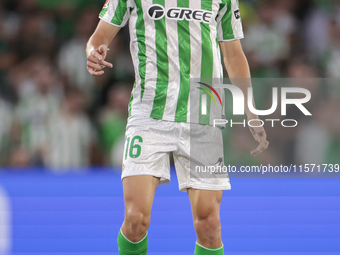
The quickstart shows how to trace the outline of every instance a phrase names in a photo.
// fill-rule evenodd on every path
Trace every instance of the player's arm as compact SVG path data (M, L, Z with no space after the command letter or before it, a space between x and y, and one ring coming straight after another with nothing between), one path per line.
M90 74L95 76L97 75L101 75L105 72L102 69L106 67L112 68L114 66L110 63L105 61L107 53L108 47L112 40L122 27L115 26L108 23L102 20L100 20L97 27L95 31L88 41L86 49L87 59L87 69Z
M221 41L220 46L223 54L225 66L232 84L240 88L247 99L248 89L251 85L251 77L248 62L245 56L241 45L240 40L234 40L232 41ZM267 139L266 133L263 127L249 127L252 134L254 138L259 144L255 150L251 151L251 155L255 156L260 153L268 147L269 143ZM249 111L247 100L245 100L245 108L246 114L248 119L258 119L258 116Z

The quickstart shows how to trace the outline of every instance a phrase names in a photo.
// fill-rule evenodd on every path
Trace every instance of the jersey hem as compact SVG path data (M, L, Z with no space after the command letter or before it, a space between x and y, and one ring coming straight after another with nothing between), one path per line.
M170 122L181 123L196 124L206 126L213 126L213 124L209 123L206 124L198 122L194 122L189 121L186 119L180 120L176 120L172 118L164 116L162 117L154 116L136 115L129 115L128 118L129 119L133 117L138 117L149 118L159 120L168 121ZM216 124L216 127L222 128L224 127L217 126Z
M169 121L179 123L191 123L189 122L188 122L187 118L178 120L178 119L165 116L149 116L149 117L154 119L161 120Z
M124 25L120 25L116 24L111 21L108 20L103 17L99 16L99 18L107 23L108 23L114 26L119 27L121 28L125 26L125 23Z
M128 118L135 117L139 117L150 118L158 120L168 121L171 122L180 123L197 124L207 126L213 126L213 124L207 123L209 124L205 124L197 122L193 122L189 121L186 119L180 120L169 117L163 116L164 117L152 116L136 115L129 115Z

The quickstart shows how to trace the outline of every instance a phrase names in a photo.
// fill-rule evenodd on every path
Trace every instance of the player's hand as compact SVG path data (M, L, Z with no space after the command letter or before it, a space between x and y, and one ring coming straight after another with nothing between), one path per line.
M106 67L112 68L113 66L112 64L104 60L105 59L107 54L108 48L105 44L103 44L97 49L91 51L87 58L87 69L90 74L94 76L96 76L104 74L104 73L103 69Z
M269 143L267 140L267 136L265 131L263 127L251 127L249 126L250 131L252 134L254 138L259 144L257 148L250 153L251 155L255 157L255 156L263 151L268 148ZM253 125L256 126L260 126L260 122L258 125L257 123ZM253 122L254 124L254 121Z

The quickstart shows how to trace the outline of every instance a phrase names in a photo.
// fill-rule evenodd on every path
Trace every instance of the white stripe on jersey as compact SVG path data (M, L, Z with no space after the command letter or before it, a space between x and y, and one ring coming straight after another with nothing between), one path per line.
M241 39L239 38L243 37L242 27L241 23L239 19L236 19L236 17L234 13L234 10L238 10L239 9L238 5L237 0L231 0L231 9L232 13L231 14L232 18L231 20L233 32L235 39Z
M146 53L147 58L146 60L145 81L144 92L142 102L138 107L140 112L141 112L147 116L150 116L153 108L153 104L155 96L156 91L157 77L158 70L157 69L157 65L156 42L156 36L155 21L147 22L146 23L144 19L145 31L145 37L150 40L145 39ZM143 12L146 15L148 12L148 8L150 4L143 0L141 1Z
M193 50L194 49L200 49L202 42L202 32L200 23L194 22L189 22L190 36L191 59L190 66L191 64L190 73L190 77L197 79L201 77L202 52ZM190 91L190 94L188 104L187 119L192 121L194 117L197 123L199 119L198 111L196 111L193 114L190 109L190 101L193 95L197 95L196 101L199 102L199 98L200 94L197 88L191 84L190 89L198 91ZM188 6L192 9L197 10L201 9L201 1L190 1Z
M137 41L136 26L138 15L137 17L136 11L136 7L134 7L132 11L131 16L129 21L130 37L130 49L133 63L135 71L136 82L136 86L133 90L132 92L133 100L131 105L131 113L132 115L136 114L137 107L132 107L135 104L140 101L141 93L141 88L140 83L141 85L141 79L138 68L139 66L139 61L138 52L139 50Z
M213 78L219 78L221 77L221 73L222 67L220 59L220 53L219 49L218 44L216 41L216 37L215 36L213 36L217 34L217 24L216 21L211 21L214 22L216 25L214 26L210 26L210 31L211 29L210 36L211 40L213 45L216 45L216 47L213 47L213 54L214 58L213 67ZM219 6L217 5L213 5L212 12L213 10L214 15L217 15L219 8Z
M173 49L178 49L179 45L178 32L178 24L175 20L165 19L166 31L167 34L171 33L175 36L168 37L168 44L167 49L168 55L171 55L171 58L169 58L169 82L165 107L164 112L164 116L166 116L166 120L173 121L175 120L176 109L180 87L180 72L178 72L180 66L179 59L179 51L177 50L174 51ZM177 0L166 0L165 3L165 8L167 9L177 5Z
M213 77L214 79L221 78L221 72L223 69L221 62L220 54L220 50L219 49L218 44L216 41L216 36L213 36L217 34L217 31L217 24L215 20L211 21L214 22L216 25L212 26L210 26L210 35L211 41L213 46L216 45L216 47L212 47L213 51ZM217 15L219 10L219 6L217 5L213 5L212 8L214 15ZM210 123L213 123L214 119L217 119L215 118L217 117L212 114L210 114ZM213 100L210 100L210 108L211 110L213 106L211 105L215 104Z

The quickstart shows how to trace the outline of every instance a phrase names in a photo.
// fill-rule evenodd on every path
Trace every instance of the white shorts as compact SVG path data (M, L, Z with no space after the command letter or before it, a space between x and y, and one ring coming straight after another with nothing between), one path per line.
M199 173L194 166L218 166L224 165L222 132L220 128L205 125L175 122L161 120L143 117L129 117L126 130L122 172L122 179L129 176L144 175L151 175L160 178L160 184L166 184L170 182L170 156L173 152L174 161L179 184L179 189L184 192L189 188L208 190L227 190L231 188L228 174L200 173L200 170L205 168L199 168Z

